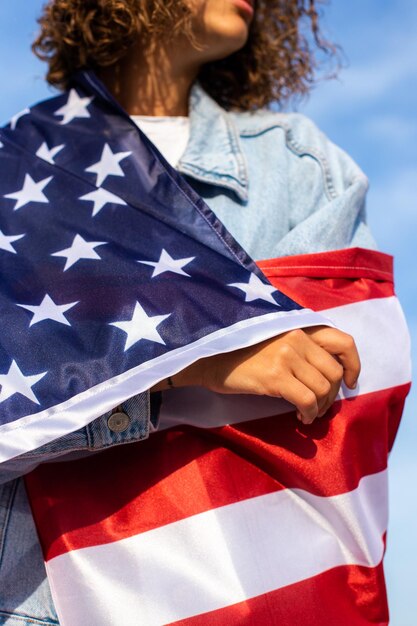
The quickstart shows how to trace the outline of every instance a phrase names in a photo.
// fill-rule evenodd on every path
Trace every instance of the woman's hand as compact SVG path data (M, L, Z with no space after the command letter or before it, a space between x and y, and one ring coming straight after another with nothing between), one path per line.
M305 424L312 423L317 416L322 416L333 403L343 380L347 386L354 388L360 371L360 360L353 338L342 331L322 326L293 330L256 345L229 353L221 354L202 359L171 378L175 386L198 385L219 393L228 394L252 394L283 398L296 406L298 418Z

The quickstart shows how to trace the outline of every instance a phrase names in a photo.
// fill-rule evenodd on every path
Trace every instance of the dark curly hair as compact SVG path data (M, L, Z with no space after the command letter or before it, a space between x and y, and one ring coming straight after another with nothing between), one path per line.
M322 37L319 25L318 0L257 0L255 16L246 45L240 50L225 59L206 64L201 70L199 80L208 93L225 109L254 110L276 102L282 105L292 97L306 95L314 83L319 58L334 58L336 48ZM192 16L185 0L48 0L39 19L40 31L32 47L35 54L48 63L47 81L60 89L67 89L73 71L83 68L97 70L114 65L123 58L139 37L173 37L181 31L196 45L192 30Z

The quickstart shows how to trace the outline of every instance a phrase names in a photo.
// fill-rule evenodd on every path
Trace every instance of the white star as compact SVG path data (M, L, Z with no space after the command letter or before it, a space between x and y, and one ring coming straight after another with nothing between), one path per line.
M87 194L79 198L80 200L91 201L95 204L94 205L92 215L93 217L98 214L103 207L108 203L111 203L121 205L127 205L121 198L103 188L99 188L94 191Z
M25 108L25 109L18 113L13 116L10 121L11 130L15 130L15 129L20 118L28 114L30 114L30 110L29 108Z
M4 145L0 140L0 149L4 147Z
M131 155L131 152L125 152L113 153L109 145L105 144L102 153L100 161L85 169L85 171L93 173L97 175L96 186L100 187L106 178L111 175L116 176L124 176L124 173L119 164L121 160Z
M71 89L68 97L67 104L63 106L54 113L54 115L63 116L63 118L59 124L67 124L76 118L89 118L90 114L87 108L94 98L92 97L80 97L75 89Z
M116 322L110 324L124 331L127 335L124 351L126 352L129 348L139 341L144 339L165 345L165 342L155 328L168 318L172 314L153 316L148 316L141 305L137 302L131 319L127 321Z
M30 305L18 304L16 305L23 308L34 314L29 325L31 326L44 320L51 320L68 326L72 326L65 316L64 313L76 305L79 301L62 305L55 304L47 293L43 299L40 305L36 306Z
M165 249L163 248L158 262L142 261L137 262L154 267L154 270L152 274L152 278L153 278L165 272L170 272L178 274L189 277L191 276L181 269L189 263L195 259L195 257L191 257L180 259L173 259Z
M0 249L3 250L16 254L16 250L14 248L11 244L13 242L19 240L25 236L24 234L12 236L6 236L0 229Z
M37 151L35 155L52 164L54 164L54 158L65 146L65 144L62 144L50 149L45 141L44 141Z
M272 296L272 294L278 290L273 287L274 286L263 283L255 274L251 274L249 281L249 283L237 283L229 284L228 286L237 288L241 290L245 293L245 301L250 302L259 299L264 300L273 304L280 306Z
M32 387L44 377L48 372L30 376L25 376L21 371L14 359L7 374L0 374L0 381L1 388L0 397L0 403L3 402L13 395L19 393L35 403L40 404L33 392Z
M63 257L67 259L64 269L65 271L82 259L100 260L102 258L95 252L94 248L101 245L107 244L109 242L99 242L95 241L89 242L85 241L81 236L77 234L74 239L72 244L69 248L53 253L52 256Z
M31 202L46 203L50 202L43 192L44 188L49 184L53 177L51 176L36 183L28 173L25 177L23 188L20 190L10 194L7 194L3 197L17 200L14 209L15 211L28 204Z

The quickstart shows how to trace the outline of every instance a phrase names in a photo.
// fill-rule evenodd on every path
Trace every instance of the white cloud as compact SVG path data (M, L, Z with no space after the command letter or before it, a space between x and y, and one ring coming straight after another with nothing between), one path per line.
M380 105L387 100L391 102L405 97L410 99L417 96L417 89L411 87L417 79L417 39L415 35L415 25L417 18L417 2L401 0L397 6L379 7L376 1L364 4L353 1L349 15L349 24L345 24L346 16L340 8L338 33L333 33L332 37L341 44L349 61L348 66L340 71L339 79L319 85L307 107L309 114L316 117L328 114L334 116L335 112L362 108L376 103ZM336 8L330 7L329 16Z
M362 132L387 145L400 142L403 146L407 142L414 142L417 138L417 119L404 117L397 114L381 114L366 119L362 125Z
M370 59L361 67L353 66L341 70L340 77L336 80L320 85L309 101L306 108L313 117L324 116L329 113L333 116L335 112L346 110L347 104L351 113L353 109L359 109L394 98L411 97L413 92L411 87L417 79L417 65L414 61L417 57L417 39L397 50L394 54L386 53L376 58Z
M413 230L413 236L417 231L417 161L414 167L400 169L395 172L387 172L385 178L379 178L371 187L369 195L369 203L373 205L375 214L381 219L385 219L391 221L394 215L396 227L400 228L405 227Z

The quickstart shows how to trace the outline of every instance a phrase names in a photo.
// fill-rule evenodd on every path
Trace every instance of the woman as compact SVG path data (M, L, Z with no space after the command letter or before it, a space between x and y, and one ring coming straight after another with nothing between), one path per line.
M89 3L57 1L48 4L40 21L42 29L33 49L49 64L48 81L61 88L68 87L73 72L83 67L94 69L117 100L161 150L165 157L186 176L231 232L255 259L350 246L374 247L374 242L365 224L364 199L367 181L346 155L327 142L310 122L300 116L281 116L262 113L247 115L250 111L307 91L313 77L314 51L307 51L301 30L303 20L310 20L316 45L329 52L319 34L317 12L313 3L289 2L284 9L279 4L216 0L194 0L186 2L155 2ZM292 174L302 160L298 157L285 174L298 181L284 181L284 186L273 189L270 180L273 170L269 155L262 164L257 150L276 152L276 128L287 135L285 152L297 151L296 141L301 138L303 150L311 143L311 157L316 158L316 150L322 150L324 159L317 159L317 166L324 167L328 158L344 179L338 189L315 189L314 174L310 175L311 163L306 164L306 173ZM207 386L218 391L264 393L267 381L253 380L251 389L242 388L239 382L229 377L224 387L224 376L210 360L208 371L194 368L175 378L174 385L198 383L203 375ZM305 373L316 396L325 396L319 402L322 415L335 398L340 380L341 368L321 351L316 356L326 361L324 376L331 385L331 392L320 394L317 390L328 386L318 372ZM299 418L310 422L319 412L312 394L294 384L292 375L288 391L286 383L276 391L292 402L306 393L306 402L299 412ZM340 345L333 345L335 332L314 333L310 336L343 359ZM345 382L353 385L358 373L358 360L350 350ZM296 195L298 207L281 207L283 191ZM224 146L230 151L229 162L221 172L218 160ZM233 142L239 140L230 133L241 134L243 152ZM308 187L301 189L298 182L306 176ZM236 219L236 207L243 207L244 214ZM343 209L337 196L347 194ZM293 146L288 135L297 133ZM260 220L258 207L261 202L264 206ZM244 136L253 137L252 142L245 141ZM324 206L326 196L332 201ZM270 136L261 139L266 130Z
M208 204L247 251L257 259L355 246L374 248L374 243L365 222L364 201L367 185L365 177L347 155L333 145L304 116L277 114L263 108L277 101L283 103L291 96L306 93L313 80L314 47L331 50L321 39L315 2L293 1L210 0L154 1L128 0L50 0L40 20L41 32L33 47L36 53L49 63L48 81L66 90L75 71L85 68L94 70L121 105ZM156 392L171 386L201 385L221 393L244 393L281 396L296 405L299 419L307 424L326 412L338 393L342 379L353 389L360 371L359 359L352 338L338 330L317 327L301 331L291 331L255 347L202 360L150 390ZM1 494L7 526L7 541L3 550L1 624L58 623L46 580L42 560L22 484L18 480L4 485ZM86 441L97 441L96 449L142 438L149 432L148 407L150 400L157 406L157 394L144 394L124 404L124 414L141 426L122 434L117 428L102 430L108 416L36 453L35 462L87 448ZM23 472L17 464L9 478Z

